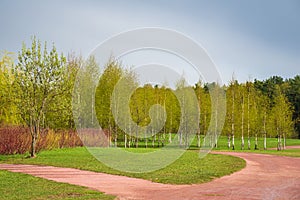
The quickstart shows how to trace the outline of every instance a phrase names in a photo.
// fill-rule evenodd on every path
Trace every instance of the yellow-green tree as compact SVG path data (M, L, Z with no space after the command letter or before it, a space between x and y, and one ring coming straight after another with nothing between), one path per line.
M32 140L30 153L31 157L34 157L36 152L36 143L41 131L41 125L44 117L48 112L52 112L49 109L53 103L66 93L69 89L69 85L66 85L64 81L68 75L66 68L66 59L63 55L59 55L54 45L50 51L47 50L46 42L43 49L40 41L37 41L35 37L33 37L31 47L27 48L24 43L21 51L18 56L18 63L15 68L15 87L18 88L19 93L16 94L18 109L24 122L30 129L31 136Z

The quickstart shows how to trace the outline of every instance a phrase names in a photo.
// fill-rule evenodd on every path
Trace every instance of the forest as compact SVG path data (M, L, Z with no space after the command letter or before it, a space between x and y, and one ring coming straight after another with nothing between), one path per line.
M16 58L14 53L2 51L0 59L0 117L1 153L24 153L15 151L24 145L24 151L30 151L32 156L42 148L50 148L82 145L75 131L75 122L81 126L92 127L97 120L108 138L108 146L133 147L146 147L163 146L174 139L174 134L179 133L178 144L184 146L188 145L188 133L197 135L195 146L200 147L202 143L199 139L208 133L210 124L217 113L212 112L213 105L212 100L219 97L214 96L214 90L223 91L226 97L226 108L224 125L221 129L215 130L228 138L228 147L233 149L238 145L246 149L250 148L250 138L278 138L279 143L284 145L285 138L300 138L300 74L286 80L279 76L273 76L265 80L254 80L241 83L233 78L229 83L222 85L215 83L205 83L200 81L192 85L187 85L184 78L177 81L176 88L171 88L166 85L139 84L138 78L132 71L123 69L121 62L113 59L107 62L107 66L98 66L95 57L90 57L86 60L72 52L67 56L58 53L53 44L49 50L47 45L33 37L31 47L23 45ZM127 101L113 92L118 84L120 90L126 91L126 87L131 87L128 110L122 108L122 103ZM87 121L75 118L80 109L85 111L86 115L93 115L94 111L97 119L86 117ZM84 106L76 107L77 103L82 101L95 106L89 111ZM191 91L195 93L197 103L184 97ZM83 90L80 95L73 91L76 84L81 84ZM89 99L84 100L81 95L87 96L91 90L95 90L95 94ZM90 87L95 77L101 77L94 88ZM160 105L166 112L158 112L159 109L151 109L156 105ZM188 126L194 120L198 121L198 126ZM137 129L132 122L148 129ZM79 70L82 82L78 83L77 78ZM199 109L196 111L189 105L195 105ZM164 124L152 123L152 119L155 122L164 122ZM113 112L124 113L118 116ZM216 142L210 145L217 146L217 137ZM9 146L12 141L17 144ZM234 139L239 137L239 143ZM195 118L188 118L191 114ZM186 125L182 125L182 121L186 122Z

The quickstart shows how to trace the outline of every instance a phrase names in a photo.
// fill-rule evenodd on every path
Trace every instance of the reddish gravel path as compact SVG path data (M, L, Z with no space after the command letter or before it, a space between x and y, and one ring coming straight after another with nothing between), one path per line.
M300 149L300 146L298 145L294 145L296 146L286 146L285 149ZM278 148L268 148L271 150L275 150Z
M193 185L172 185L155 183L145 180L105 174L74 169L45 166L20 165L4 164L0 164L0 169L5 169L14 172L20 172L44 178L51 180L89 187L109 194L115 195L124 200L143 199L198 199L283 199L291 199L300 200L300 158L296 158L261 154L246 153L226 152L218 152L218 154L223 154L236 156L246 160L247 166L242 170L231 175L216 179L208 183Z

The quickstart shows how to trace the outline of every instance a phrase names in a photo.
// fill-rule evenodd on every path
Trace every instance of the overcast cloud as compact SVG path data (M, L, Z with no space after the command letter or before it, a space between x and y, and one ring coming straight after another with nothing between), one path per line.
M265 79L273 75L279 75L285 78L293 77L300 73L300 4L298 0L278 1L267 0L263 1L254 0L250 1L182 1L178 0L172 1L139 1L135 0L119 1L41 1L29 0L25 1L7 0L0 0L0 20L1 26L0 49L17 52L21 49L22 42L30 43L30 37L35 34L39 39L49 42L55 42L57 49L65 53L74 51L85 56L99 43L113 35L123 31L141 27L159 27L177 30L192 38L204 47L216 64L224 82L228 82L234 72L236 78L241 81L247 81L249 77L261 79Z

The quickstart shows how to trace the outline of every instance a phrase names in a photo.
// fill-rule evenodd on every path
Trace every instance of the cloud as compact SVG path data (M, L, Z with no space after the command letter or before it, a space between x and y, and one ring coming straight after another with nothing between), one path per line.
M1 48L17 52L21 47L22 40L29 44L31 35L35 35L42 40L55 43L58 49L66 53L72 51L79 52L86 56L98 44L109 37L120 32L139 27L162 27L176 30L186 34L191 37L203 46L218 66L224 82L230 80L233 71L240 81L247 80L249 75L255 78L265 79L272 75L278 75L289 77L299 74L300 32L300 22L299 3L295 1L284 2L278 1L268 1L238 2L234 1L222 2L190 1L185 2L179 1L162 1L158 2L140 1L118 1L114 2L108 1L21 1L13 2L3 0L0 4L0 21L2 25L0 41Z

